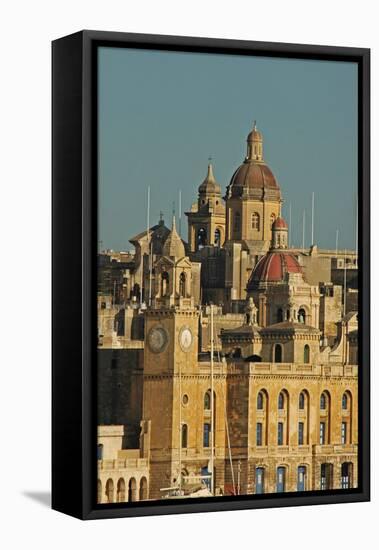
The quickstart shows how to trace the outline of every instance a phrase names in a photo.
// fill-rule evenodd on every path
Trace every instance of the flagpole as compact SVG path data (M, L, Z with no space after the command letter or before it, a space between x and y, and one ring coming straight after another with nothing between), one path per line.
M336 250L335 252L337 257L338 252L338 248L339 236L339 231L340 230L336 229Z
M181 190L179 190L179 235L181 238L181 223L182 213L181 198L182 200L181 194Z
M146 222L147 226L147 240L148 262L148 271L149 289L146 297L145 295L144 297L147 303L150 295L150 288L151 284L150 277L150 227L150 186L148 186L147 193L147 218ZM142 297L141 295L141 299L142 301Z
M303 251L305 247L305 219L306 213L305 215L305 210L303 210L303 219L302 236L302 247Z
M311 226L311 245L315 244L314 243L314 192L312 192L312 209Z

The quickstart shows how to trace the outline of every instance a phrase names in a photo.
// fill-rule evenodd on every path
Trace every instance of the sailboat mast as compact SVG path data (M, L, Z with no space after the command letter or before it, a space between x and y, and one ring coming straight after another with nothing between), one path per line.
M182 428L183 430L182 422L182 418L181 401L182 397L181 378L181 363L179 360L179 468L178 483L180 492L181 492L182 480Z
M146 297L145 295L145 301L149 304L147 305L151 305L151 271L150 260L151 256L150 247L151 246L150 239L150 186L148 186L147 195L147 233L148 255L148 292Z
M213 381L214 369L214 319L213 304L211 304L210 307L211 334L211 340L210 344L211 352L210 364L211 376L211 458L210 462L211 466L211 494L214 495L214 379Z
M346 263L346 258L347 252L345 248L344 263L344 283L343 287L344 291L344 300L343 311L344 317L346 314L346 290L347 282Z

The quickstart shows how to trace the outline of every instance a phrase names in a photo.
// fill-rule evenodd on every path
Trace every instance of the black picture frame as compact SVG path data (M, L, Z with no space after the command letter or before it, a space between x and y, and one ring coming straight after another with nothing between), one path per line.
M231 510L368 501L370 497L370 55L370 49L169 36L149 35L85 30L52 42L52 138L53 226L52 275L53 279L52 344L52 509L83 519L89 519ZM359 99L359 159L358 163L359 185L359 431L359 488L350 490L310 491L302 494L296 493L270 494L182 500L96 505L96 319L97 185L97 111L96 106L97 48L103 45L173 51L182 51L323 60L352 61L358 63Z

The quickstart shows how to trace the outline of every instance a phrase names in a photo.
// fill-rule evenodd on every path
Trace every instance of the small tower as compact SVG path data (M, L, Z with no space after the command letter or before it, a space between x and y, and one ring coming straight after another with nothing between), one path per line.
M254 121L253 129L249 134L247 140L247 153L246 160L248 161L263 162L263 141L262 134L257 130L256 125L256 121Z
M271 249L288 249L288 226L286 221L282 217L278 217L275 221L272 226L272 234Z
M207 245L222 247L225 237L225 208L221 194L221 188L215 179L211 162L209 162L206 177L198 189L198 202L193 204L190 212L185 212L188 219L188 239L191 252L195 252Z
M157 308L177 306L184 308L192 308L194 304L192 289L192 264L186 254L183 242L176 230L175 217L173 217L172 228L163 246L162 255L154 266L154 306Z

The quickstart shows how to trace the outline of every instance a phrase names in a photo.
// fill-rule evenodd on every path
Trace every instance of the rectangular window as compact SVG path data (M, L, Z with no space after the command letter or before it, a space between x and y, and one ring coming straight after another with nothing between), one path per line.
M325 443L325 422L320 422L320 445L324 445Z
M278 424L278 445L283 445L283 424L284 423L280 422Z
M256 426L256 445L258 446L262 446L262 423L257 423Z
M342 444L346 444L347 442L347 424L346 422L342 422L341 429L341 442Z
M304 424L303 422L299 422L298 425L298 445L303 445L304 443Z
M209 423L205 423L204 425L203 436L203 447L209 447L210 445L210 435L211 427Z

